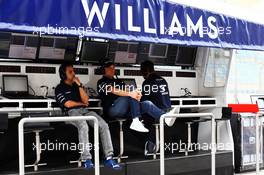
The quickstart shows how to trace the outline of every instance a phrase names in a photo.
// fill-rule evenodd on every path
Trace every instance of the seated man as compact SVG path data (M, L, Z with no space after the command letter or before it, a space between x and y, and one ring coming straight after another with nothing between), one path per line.
M149 61L145 61L141 63L141 71L142 75L145 80L142 85L142 99L140 100L148 100L152 102L158 107L164 111L169 111L171 108L171 104L169 91L168 84L166 81L166 80L156 73L155 74L154 66L153 62Z
M175 113L179 113L179 108L175 109L178 111L171 110L171 106L170 95L167 81L155 72L153 62L152 62L148 60L141 63L141 71L142 75L145 80L142 85L142 101L147 100L151 101L153 103L163 111L166 112ZM165 121L168 126L172 126L175 122L175 118L166 118Z
M112 118L133 118L131 126L130 124L130 129L140 132L149 132L139 120L143 114L147 113L152 117L158 120L164 112L154 105L152 102L148 101L140 102L141 96L141 92L135 90L127 89L125 84L121 81L115 77L115 65L111 62L106 62L102 68L104 72L103 76L97 83L97 89L100 97L102 101L102 105L104 110L104 114Z
M156 73L155 74L154 66L153 62L149 61L145 61L141 63L141 72L145 80L142 85L142 96L141 101L150 101L154 104L161 110L165 113L166 112L170 112L171 108L171 104L169 91L168 84L165 79ZM155 148L155 144L153 143L155 139L151 136L154 134L151 134L148 141L146 142L145 146L146 154L149 153L153 152L153 148ZM175 120L176 119L170 118L166 118L165 121L167 125L172 126Z
M105 165L113 169L119 169L121 168L119 164L118 165L114 159L113 161L113 149L111 137L108 125L99 115L94 112L90 111L87 109L89 98L85 91L83 86L78 77L75 76L73 65L69 63L65 63L60 66L59 70L61 81L59 85L55 89L56 100L63 110L65 112L70 116L93 116L97 118L99 123L99 132L104 151L105 159ZM90 147L88 146L89 142L89 127L86 121L73 121L68 123L70 123L78 129L79 139L80 144L84 147L82 151L81 159L85 161L84 167L87 169L93 168L94 166L91 160L92 158L90 151ZM93 122L88 121L89 125L93 126Z

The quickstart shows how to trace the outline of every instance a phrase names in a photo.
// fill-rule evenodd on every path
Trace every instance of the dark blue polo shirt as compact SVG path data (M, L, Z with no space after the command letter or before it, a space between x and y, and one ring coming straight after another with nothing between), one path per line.
M82 102L80 95L79 88L77 84L70 85L66 84L62 81L61 81L59 85L55 88L55 97L57 102L62 109L63 111L67 111L73 108L67 108L63 105L68 101ZM79 108L78 106L77 108Z
M142 87L142 96L143 94L141 101L149 100L149 101L153 102L156 106L165 111L166 111L171 108L171 104L169 90L167 81L156 73L151 73L148 78L143 82Z
M121 80L113 78L114 79L111 79L107 77L103 76L99 81L98 79L97 86L97 91L102 102L102 106L105 114L106 114L108 110L112 105L114 102L119 96L116 95L112 93L109 93L108 88L112 87L116 87L114 88L124 90L125 86L125 85Z

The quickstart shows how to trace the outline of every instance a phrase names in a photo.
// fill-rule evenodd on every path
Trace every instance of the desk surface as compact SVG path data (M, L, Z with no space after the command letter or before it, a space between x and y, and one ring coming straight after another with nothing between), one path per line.
M0 113L12 113L25 112L33 111L31 112L40 111L60 111L60 109L56 102L56 100L52 98L40 99L9 99L2 96L0 96ZM217 106L216 102L216 98L208 97L198 97L200 96L185 97L179 96L181 97L172 97L171 99L173 108L177 106L181 108L213 108ZM89 102L95 102L95 104L94 104L89 107L88 108L92 110L102 110L102 108L100 105L100 99L96 98L91 98L90 97Z
M50 97L45 98L41 99L9 99L5 97L1 96L0 97L0 102L21 102L19 101L28 102L43 102L50 101L48 102L52 101L50 102L56 102L56 100L54 98ZM98 98L90 98L89 101L100 101L100 99Z

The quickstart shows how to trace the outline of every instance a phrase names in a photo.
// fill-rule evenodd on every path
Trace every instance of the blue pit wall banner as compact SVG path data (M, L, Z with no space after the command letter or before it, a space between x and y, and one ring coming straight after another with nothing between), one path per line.
M194 46L202 46L243 49L264 50L264 25L258 24L212 12L199 9L174 3L167 0L0 0L0 30L8 31L32 33L42 35L79 35L79 36L103 38L117 40L136 41L185 45Z

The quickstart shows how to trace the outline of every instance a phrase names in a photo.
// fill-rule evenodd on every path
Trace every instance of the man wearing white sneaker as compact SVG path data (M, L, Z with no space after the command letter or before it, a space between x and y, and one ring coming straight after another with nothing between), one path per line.
M171 106L170 95L167 81L162 77L155 72L154 65L151 61L148 60L141 63L141 73L145 80L143 83L142 88L142 95L143 95L141 100L148 100L154 103L155 105L168 114L172 114L179 113L180 108L173 108L172 110ZM175 118L167 118L166 117L165 122L168 126L172 126L175 122Z
M148 60L141 63L141 73L145 80L142 85L142 101L148 100L155 104L161 111L173 114L178 112L175 107L172 111L169 91L168 84L164 78L163 78L155 72L153 62L152 62ZM154 144L155 140L155 138L153 138L154 133L150 133L149 136L148 140L145 145L145 154L147 154L154 153L156 145ZM165 122L168 126L172 126L175 122L175 118L167 118L166 117ZM153 132L153 128L151 131Z
M121 81L115 77L115 65L111 62L106 62L102 67L103 72L103 76L97 83L97 89L100 97L102 101L102 105L104 110L104 114L111 118L133 118L132 122L130 126L130 129L140 132L149 132L149 130L140 122L139 118L141 118L144 113L148 114L155 119L159 119L163 112L151 102L149 101L140 102L141 96L141 92L136 90L132 91L128 91L124 88L125 84Z

